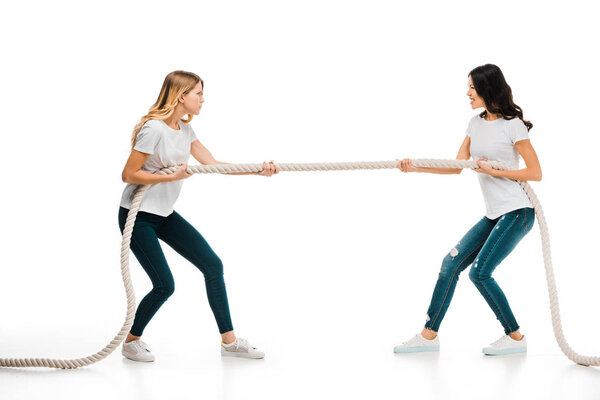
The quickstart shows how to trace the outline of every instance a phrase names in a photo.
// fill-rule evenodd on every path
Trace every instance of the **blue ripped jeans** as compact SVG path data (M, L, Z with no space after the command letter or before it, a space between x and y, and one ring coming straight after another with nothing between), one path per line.
M506 258L519 242L533 227L535 217L534 208L522 208L507 213L493 220L485 217L472 227L443 260L441 268L428 311L428 319L424 327L437 332L448 308L458 281L459 274L472 264L469 277L483 296L502 325L507 335L518 330L519 326L514 316L503 292L492 276L493 270Z

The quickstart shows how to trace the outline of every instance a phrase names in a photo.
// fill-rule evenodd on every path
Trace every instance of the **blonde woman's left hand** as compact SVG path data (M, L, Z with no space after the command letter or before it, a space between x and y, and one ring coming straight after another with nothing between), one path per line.
M259 173L257 174L264 176L269 177L275 174L279 173L279 169L280 168L275 165L273 160L268 163L267 162L263 162L263 170Z
M488 161L488 159L479 159L476 161L479 167L480 168L473 168L473 170L480 173L484 173L493 176L495 176L495 170L487 164L482 163Z

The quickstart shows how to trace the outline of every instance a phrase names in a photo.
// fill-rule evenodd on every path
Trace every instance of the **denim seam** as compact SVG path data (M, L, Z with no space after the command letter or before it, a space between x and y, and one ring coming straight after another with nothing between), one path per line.
M476 251L478 251L479 247L487 240L487 236L482 242L471 251L468 255L464 257L454 270L450 282L445 291L444 296L436 313L434 317L431 321L431 326L435 325L435 324L444 305L448 295L449 290L452 285L452 281L456 278L457 272L460 267L465 261L468 258Z
M503 231L494 244L490 250L484 258L484 260L481 264L485 265L486 261L488 260L489 256L496 248L501 239L505 236L507 231L516 223L516 217L507 228ZM500 321L504 327L508 326L506 319L502 312L494 300L485 287L485 286L482 282L481 285L487 295L487 299L488 297L494 305L497 310L502 320ZM480 275L482 268L480 268L477 272L478 283L479 281Z
M501 320L500 321L504 328L506 333L508 324L507 321L502 313L496 303L492 298L484 283L481 283L481 287L485 292L484 298L485 297L489 298L492 302L493 303L493 307L497 310L499 315L500 315Z
M532 223L532 227L528 229L526 226L525 224L524 226L525 232L528 233L530 232L533 227L533 226L535 223L535 211L533 215L534 222ZM525 209L525 213L526 213L527 213L527 209ZM526 218L526 214L525 214L525 218Z
M526 233L528 233L528 230L526 225L527 217L527 213L526 209L523 209L523 218L522 225Z

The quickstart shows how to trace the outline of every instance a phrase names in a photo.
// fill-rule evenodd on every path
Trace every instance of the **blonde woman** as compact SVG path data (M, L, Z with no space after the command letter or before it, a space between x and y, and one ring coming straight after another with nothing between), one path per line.
M172 208L179 195L184 180L190 176L186 170L190 154L201 164L226 164L217 160L198 140L189 122L199 113L203 103L203 81L197 74L184 71L173 71L166 76L157 100L150 110L135 127L132 137L132 149L123 171L122 178L127 184L123 192L119 212L119 226L122 234L135 188L139 185L152 184L142 200L132 234L131 249L151 280L154 288L142 299L137 309L133 325L123 345L122 353L126 358L136 361L154 361L155 357L141 339L144 329L162 305L174 291L174 280L158 240L166 243L193 264L204 274L207 296L222 338L221 349L222 356L253 358L263 358L264 354L246 340L235 336L231 319L221 261L198 231ZM279 172L277 166L272 162L263 164L263 170L259 175L270 176ZM158 175L153 173L174 163L181 167L172 175Z

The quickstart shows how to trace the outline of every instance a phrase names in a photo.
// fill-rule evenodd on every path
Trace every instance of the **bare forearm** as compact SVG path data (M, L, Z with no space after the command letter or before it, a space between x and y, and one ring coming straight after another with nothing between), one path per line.
M541 181L542 177L541 170L530 168L526 168L518 170L512 170L508 171L504 170L494 170L493 176L498 177L502 177L514 180L521 181Z
M421 172L439 174L460 174L461 170L462 169L452 168L443 168L421 167L416 167L416 172Z
M149 184L153 184L163 182L168 182L173 180L172 175L165 175L155 174L140 170L136 171L136 172L128 174L123 174L122 180L127 183L143 185Z

